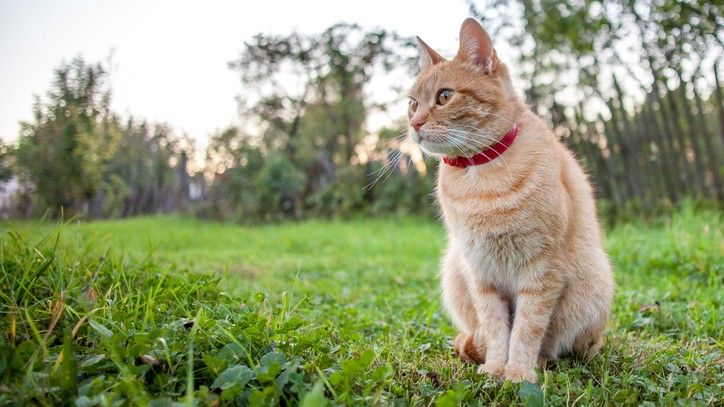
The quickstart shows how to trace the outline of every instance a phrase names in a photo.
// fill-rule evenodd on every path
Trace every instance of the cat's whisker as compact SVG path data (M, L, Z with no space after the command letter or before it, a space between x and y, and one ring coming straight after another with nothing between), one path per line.
M487 134L483 133L475 133L463 130L452 129L451 131L455 132L464 137L469 141L481 147L489 148L494 146L499 140ZM477 138L483 138L483 141L475 139ZM482 142L484 141L488 142L489 144ZM471 136L477 137L472 139ZM499 152L495 149L496 153Z
M449 130L454 131L470 135L478 136L483 138L487 141L493 142L497 141L495 137L492 136L494 135L487 133L485 130L475 129L474 128L475 132L461 129L451 129Z
M485 146L481 145L477 150L483 150L476 152L481 154L485 157L491 162L498 166L505 166L507 170L509 167L507 162L501 153L497 151L498 150L491 146ZM496 153L496 157L491 158L483 151L488 148L491 148ZM470 140L471 142L475 142L475 140ZM497 160L498 157L501 160Z
M508 118L502 116L498 114L491 112L486 112L486 115L488 115L502 120L506 122L512 126L514 126L516 123L512 121Z
M466 155L466 151L462 148L470 148L470 146L467 146L464 141L452 136L448 134L443 134L442 136L443 140L448 142L453 149L458 152L460 156Z
M364 187L365 191L366 190L372 189L382 178L387 171L388 174L382 182L384 182L394 170L394 168L397 164L401 155L404 154L399 150L395 150L392 154L392 158L389 158L388 162L379 169L375 171L370 175L374 176L377 174L376 178L371 182Z
M388 170L387 176L380 182L382 183L386 182L391 176L394 171L394 167L397 167L399 164L399 159L401 158L402 154L399 154L397 157L395 164L395 165L389 172ZM407 161L408 167L411 161L411 160L410 156L406 155L407 157Z
M458 134L462 140L460 141L466 142L466 144L474 150L479 150L483 148L489 148L492 146L484 145L481 141L468 137L471 136L480 136L485 137L481 134L474 134L469 132L457 130L453 129L452 131ZM497 158L501 158L502 164L500 162L496 162L496 165L500 166L505 165L507 169L508 167L507 163L500 152L499 153L494 147L493 150L497 154ZM492 159L483 152L479 151L490 161L495 163L495 159ZM492 145L494 146L494 142Z
M379 172L381 172L383 171L389 166L392 159L391 159L384 163L382 167L377 170L373 171L370 175L373 175ZM392 154L393 154L393 158L395 154L398 154L398 150L394 150ZM389 156L388 157L389 159Z
M389 149L389 148L394 146L396 144L402 143L409 135L408 131L399 135L393 137L388 140L384 141L382 144L383 150Z
M489 134L485 133L475 132L475 133L467 131L461 130L455 130L458 134L462 135L470 141L475 142L476 145L486 147L495 143L498 141L496 138Z

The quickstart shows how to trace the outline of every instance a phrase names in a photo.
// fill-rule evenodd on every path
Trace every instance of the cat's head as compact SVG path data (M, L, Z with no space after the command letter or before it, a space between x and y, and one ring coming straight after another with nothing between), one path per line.
M427 153L448 156L465 156L473 154L490 146L509 130L522 110L522 105L513 88L508 70L499 60L490 37L475 19L469 18L463 22L460 32L460 45L457 55L451 60L446 60L418 37L420 52L420 73L410 92L408 111L410 137Z

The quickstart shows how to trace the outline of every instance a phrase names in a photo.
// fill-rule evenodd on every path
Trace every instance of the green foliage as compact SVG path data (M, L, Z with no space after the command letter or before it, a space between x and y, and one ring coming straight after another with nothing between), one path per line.
M18 145L17 156L18 165L35 185L38 195L47 206L54 207L78 208L89 200L100 188L107 158L113 154L119 134L109 108L110 93L105 84L106 69L100 65L89 65L77 57L69 64L63 64L55 70L53 86L48 94L48 101L44 104L37 100L34 107L34 123L24 123Z
M124 126L110 107L111 94L107 78L107 67L100 64L90 64L78 56L69 63L63 63L55 70L53 83L44 100L38 99L34 106L33 122L23 123L17 149L1 152L0 180L8 177L7 157L12 156L13 172L21 178L21 182L32 187L36 213L43 213L47 208L54 217L63 213L82 214L94 217L124 216L168 210L168 202L179 189L185 187L181 178L187 177L186 168L173 168L171 158L186 157L177 146L178 142L167 126L137 123L131 118Z
M3 208L3 216L78 215L94 218L119 217L175 211L245 224L299 218L391 214L433 215L434 162L425 163L401 144L408 129L404 117L371 134L365 123L372 112L386 109L392 100L375 100L376 81L415 76L409 65L415 42L383 29L364 29L354 24L339 23L313 34L257 35L243 45L238 59L229 66L239 72L243 90L240 100L241 123L212 135L202 173L189 174L187 166L195 157L190 139L176 136L167 124L150 124L132 117L124 120L110 109L111 93L105 64L89 64L80 57L58 67L47 95L35 103L33 121L24 124L17 146L0 146L0 181L18 175L20 193ZM470 1L471 13L480 16L498 44L508 40L517 55L499 55L523 77L529 101L553 122L555 130L586 164L608 214L617 220L669 211L687 199L720 200L722 194L720 168L722 101L714 64L715 84L708 84L708 57L718 44L716 18L719 6L709 2L645 1L641 2L597 1L499 1L481 11ZM632 51L641 66L637 69L621 59L620 45L638 37L645 45ZM591 122L585 118L597 100L612 116ZM625 69L627 84L616 80ZM392 90L402 96L402 87L394 84ZM697 65L695 72L680 68ZM650 74L638 79L647 66Z
M204 218L227 219L239 221L256 215L257 202L256 191L256 177L264 164L264 159L259 148L255 146L249 136L243 133L236 128L228 128L212 136L207 152L207 161L215 166L209 169L214 173L214 179L203 202L195 208L195 215Z
M2 237L1 308L5 317L0 325L4 333L0 346L2 383L0 404L17 403L63 404L71 400L87 406L117 403L143 404L181 398L190 391L191 397L208 402L226 401L259 405L297 399L299 394L312 388L302 381L298 358L289 359L274 350L277 342L295 341L296 330L288 327L279 305L256 299L250 293L231 295L219 291L217 276L189 273L148 260L136 261L110 253L100 257L89 247L73 250L58 250L56 231L35 245L13 231L6 231ZM193 381L185 380L188 373Z
M543 392L539 386L526 382L524 382L520 387L518 394L524 406L529 407L541 407L545 406L545 396Z
M12 145L9 145L1 141L0 142L0 182L4 182L11 178L13 174L12 169L14 151L16 147Z
M700 0L688 2L673 0L607 0L561 1L551 0L496 2L494 7L487 7L479 1L467 0L471 13L483 20L499 41L507 41L516 48L516 53L505 59L515 59L518 70L530 85L526 93L533 102L551 111L560 95L573 89L580 91L576 97L567 96L571 106L592 97L599 97L608 93L611 72L626 71L637 91L650 92L650 78L641 78L632 66L638 64L643 71L652 70L654 82L667 70L667 76L682 69L683 59L695 64L703 62L707 55L722 47L716 33L721 29L716 17L721 14L721 4ZM632 38L636 39L636 44L631 43ZM701 71L691 75L699 76Z
M706 1L650 0L593 0L571 1L542 0L496 1L491 8L482 2L467 0L471 13L481 19L499 46L501 60L508 63L521 78L528 103L553 124L554 131L584 160L602 199L609 201L613 214L632 212L637 215L653 216L662 208L675 206L687 199L707 199L720 202L724 195L721 178L724 125L724 103L718 74L721 70L720 54L722 49L720 16L722 4Z
M354 24L336 24L317 34L258 35L245 44L239 59L230 65L240 73L244 93L241 109L245 120L249 120L259 130L253 138L236 129L229 129L214 136L208 154L213 175L210 187L211 202L196 211L201 216L231 219L246 222L295 218L310 215L330 216L364 212L369 210L372 195L363 188L368 182L368 166L359 163L358 150L366 137L365 121L373 105L365 91L374 77L393 70L406 69L404 51L410 44L395 34L384 30L367 31ZM290 74L298 80L293 84L288 81Z
M104 178L104 216L127 216L164 211L181 206L178 201L169 206L169 200L183 200L187 184L186 162L187 152L179 146L180 140L174 136L168 125L150 125L145 122L137 122L131 118L122 129L122 134L119 144L121 146L108 162L109 168ZM172 165L173 158L180 160L176 165ZM181 197L173 195L181 193Z
M572 405L674 405L679 404L716 405L720 398L722 337L720 326L723 269L721 212L687 209L655 226L638 223L618 226L609 233L607 241L618 285L606 347L592 361L567 356L540 374L541 385L498 383L475 373L476 367L458 360L451 351L454 331L439 301L438 259L444 243L444 232L438 224L419 218L360 219L347 221L309 221L274 226L238 227L179 217L164 217L83 223L65 226L56 244L54 226L23 222L0 237L0 310L5 316L0 322L0 403L75 404L188 402L203 404L267 405L271 404L338 405ZM60 381L59 371L73 372L67 354L72 352L77 372L77 391L73 381Z
M346 216L359 215L365 212L367 208L367 204L364 187L367 177L365 173L365 167L359 166L342 167L338 170L334 179L324 184L308 198L307 203L311 213L323 216L333 214Z
M391 212L401 214L419 214L432 215L437 205L433 195L434 177L430 174L421 174L414 168L408 168L405 174L401 172L383 180L376 182L372 191L374 197L373 212L377 214L382 214Z
M304 174L282 156L272 155L266 161L255 181L255 190L258 201L258 211L269 217L275 216L284 217L299 217L301 201L301 193L305 180Z

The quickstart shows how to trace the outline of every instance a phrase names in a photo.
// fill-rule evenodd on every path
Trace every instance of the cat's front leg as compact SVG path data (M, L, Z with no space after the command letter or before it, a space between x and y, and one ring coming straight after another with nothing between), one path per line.
M479 366L478 373L484 373L498 377L502 377L508 356L508 347L510 336L510 321L507 300L499 293L495 286L487 282L471 281L471 292L476 313L480 322L478 335L484 339L486 348L485 363Z
M514 320L510 339L509 352L503 378L515 382L519 382L525 380L533 383L537 382L537 375L535 371L542 342L549 324L550 318L558 298L560 291L549 288L538 288L536 289L522 290L516 293L516 303Z

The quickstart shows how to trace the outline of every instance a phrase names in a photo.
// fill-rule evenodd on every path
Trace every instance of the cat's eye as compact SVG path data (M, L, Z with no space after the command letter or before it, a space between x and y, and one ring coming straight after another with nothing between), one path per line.
M440 105L444 105L445 104L452 98L454 91L450 89L442 89L438 91L438 92L436 100L436 103Z
M409 109L411 112L415 112L417 110L418 104L417 100L413 99L415 98L410 98L409 101Z

